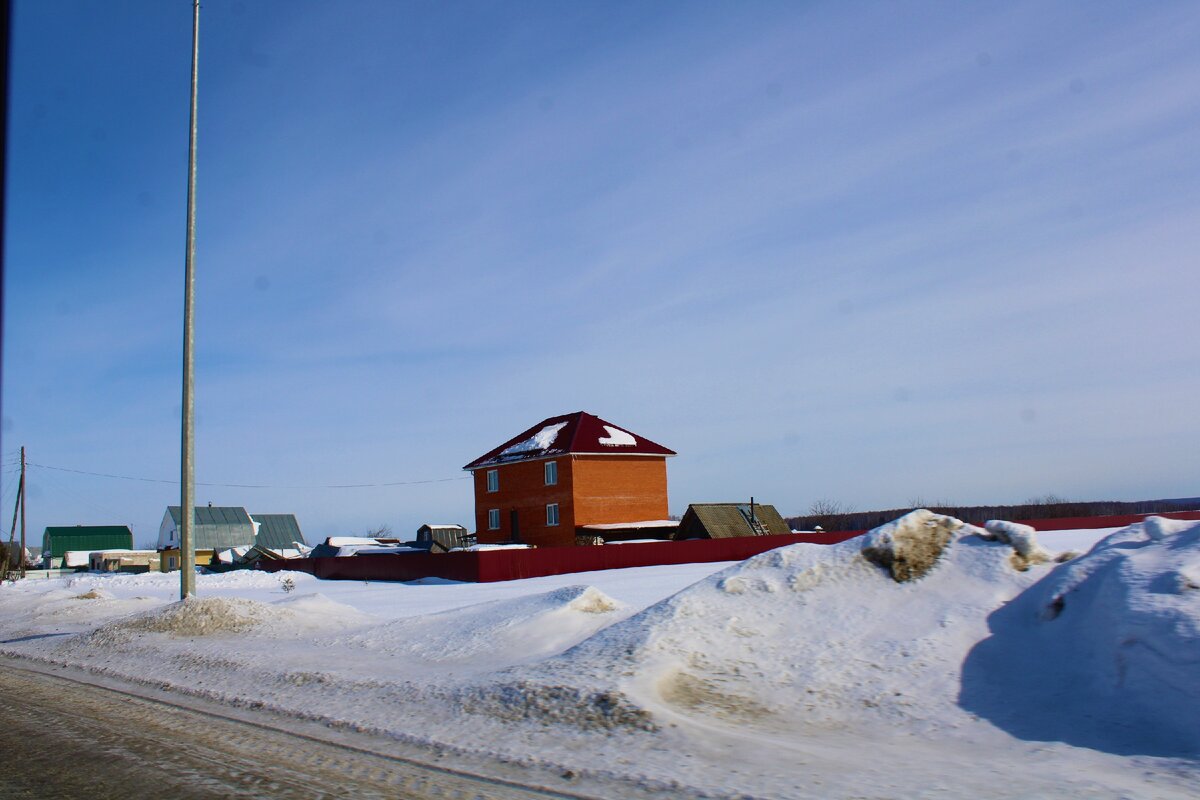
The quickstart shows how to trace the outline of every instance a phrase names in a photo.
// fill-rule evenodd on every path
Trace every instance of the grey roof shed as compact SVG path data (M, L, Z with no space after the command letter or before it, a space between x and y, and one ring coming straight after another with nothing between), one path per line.
M195 510L195 524L193 534L193 548L198 549L222 550L234 547L255 545L254 528L250 517L243 507L229 507L197 506ZM182 520L181 506L169 506L168 512L177 531Z
M291 549L294 542L307 545L294 514L263 514L255 513L250 515L253 521L259 523L259 527L257 537L254 543L258 546L276 550Z
M464 547L474 544L474 537L470 535L465 527L457 524L424 524L418 530L416 543L420 546L427 547L433 552L444 552L456 547Z

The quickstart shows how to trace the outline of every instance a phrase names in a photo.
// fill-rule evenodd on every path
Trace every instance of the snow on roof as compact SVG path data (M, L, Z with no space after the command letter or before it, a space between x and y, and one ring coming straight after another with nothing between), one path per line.
M537 451L544 451L550 449L556 440L560 432L567 425L566 421L545 426L532 436L508 447L501 451L500 457Z
M363 545L370 546L379 545L384 543L389 544L399 543L399 540L393 537L376 538L368 537L362 537L343 536L339 537L328 537L324 543L332 547L357 546Z
M616 540L603 542L606 545L619 545L628 544L651 543L661 544L668 540L658 539L632 539L628 540Z
M677 520L648 520L641 521L617 523L591 524L580 526L584 530L604 531L611 530L648 529L673 528L678 527L679 523Z
M467 471L522 460L531 460L569 454L639 455L669 457L677 454L670 449L618 427L587 412L581 411L544 420L502 444L464 467Z
M460 552L458 551L471 552L522 549L532 549L532 546L527 544L477 544L466 547L456 547L451 549L451 552Z

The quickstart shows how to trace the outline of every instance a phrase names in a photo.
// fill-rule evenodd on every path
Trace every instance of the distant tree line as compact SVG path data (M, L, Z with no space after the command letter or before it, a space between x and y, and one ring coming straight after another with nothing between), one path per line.
M826 531L849 531L870 529L891 521L916 508L926 508L936 513L952 516L969 523L980 525L991 519L1017 520L1161 513L1200 509L1200 498L1124 502L1120 501L1096 501L1074 502L1052 494L1013 505L961 506L942 501L927 504L917 497L909 507L870 511L855 511L836 501L822 499L813 503L806 515L785 518L792 530L813 530L818 527Z

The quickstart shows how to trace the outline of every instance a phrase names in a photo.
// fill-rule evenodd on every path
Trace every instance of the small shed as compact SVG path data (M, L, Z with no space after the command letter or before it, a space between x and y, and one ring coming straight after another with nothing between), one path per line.
M695 539L717 539L750 536L789 534L791 529L773 506L752 501L748 503L711 503L690 505L680 521L674 536L674 540Z
M89 561L89 568L93 571L142 573L152 571L159 571L159 552L152 550L131 550L117 549L90 552Z
M468 547L476 543L475 538L465 527L457 524L424 524L418 529L416 542L418 546L431 552L446 552L457 547Z
M54 526L45 528L43 537L42 552L43 562L47 568L60 568L64 566L63 561L66 552L89 552L110 549L133 549L133 535L129 526L121 525L87 526L77 525L75 526ZM80 566L86 567L87 559L86 554Z

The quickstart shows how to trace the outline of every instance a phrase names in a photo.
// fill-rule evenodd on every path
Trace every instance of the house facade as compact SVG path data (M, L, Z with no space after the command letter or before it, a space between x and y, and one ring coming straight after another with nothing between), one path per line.
M520 542L542 547L574 545L581 526L664 519L668 515L666 459L676 454L665 447L605 421L585 411L546 419L463 467L474 479L476 529L479 543Z

